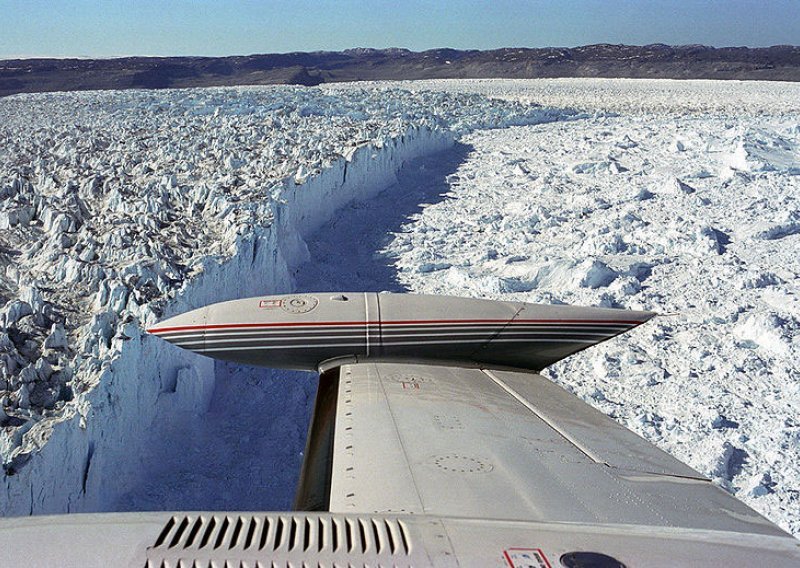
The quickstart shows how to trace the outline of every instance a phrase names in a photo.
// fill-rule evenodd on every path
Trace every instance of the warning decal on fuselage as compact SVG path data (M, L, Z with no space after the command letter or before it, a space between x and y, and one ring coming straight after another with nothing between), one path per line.
M550 564L541 549L535 548L510 548L503 551L504 556L510 568L552 568Z

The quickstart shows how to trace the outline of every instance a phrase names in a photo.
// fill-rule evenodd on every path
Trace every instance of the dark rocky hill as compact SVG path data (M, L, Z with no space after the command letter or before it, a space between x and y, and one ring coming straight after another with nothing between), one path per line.
M182 87L230 85L287 84L315 85L335 81L457 78L607 77L800 81L800 46L775 46L766 48L650 45L640 46L600 44L573 48L508 48L484 51L472 50L437 49L419 52L396 48L386 49L359 48L336 52L315 52L222 57L131 57L108 59L29 59L0 61L0 96L16 93L73 90Z

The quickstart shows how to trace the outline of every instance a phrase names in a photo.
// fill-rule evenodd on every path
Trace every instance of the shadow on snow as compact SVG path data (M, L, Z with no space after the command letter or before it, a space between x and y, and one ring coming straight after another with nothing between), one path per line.
M334 291L381 291L400 292L407 291L397 280L397 271L390 258L381 253L396 232L425 206L441 201L449 189L447 180L466 159L471 147L458 143L451 149L409 162L398 174L398 183L369 200L353 203L341 210L308 241L311 260L299 268L295 278L297 292Z

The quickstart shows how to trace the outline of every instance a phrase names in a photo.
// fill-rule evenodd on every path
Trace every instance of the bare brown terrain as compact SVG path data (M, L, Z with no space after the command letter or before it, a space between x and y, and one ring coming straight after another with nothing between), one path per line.
M0 96L26 92L69 91L79 90L281 84L315 85L328 82L368 80L401 80L443 78L488 78L601 77L800 81L800 46L775 46L766 48L650 45L638 46L600 44L573 48L508 48L485 51L444 49L415 52L404 49L353 49L340 52L314 52L221 57L130 57L107 59L29 59L0 61Z

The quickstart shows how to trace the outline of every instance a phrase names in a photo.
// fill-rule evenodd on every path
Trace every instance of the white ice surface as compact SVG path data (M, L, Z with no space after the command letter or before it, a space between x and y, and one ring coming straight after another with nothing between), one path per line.
M459 138L455 145L437 155L435 144L417 151L402 165L388 158L386 182L363 195L391 186L375 198L350 200L332 218L305 225L302 211L319 206L323 188L285 218L281 235L259 247L241 243L230 263L190 286L169 305L170 312L246 292L241 275L256 275L270 246L279 248L283 269L271 265L271 291L335 289L402 290L506 299L652 309L665 314L634 332L581 354L548 370L552 379L707 475L793 534L800 534L800 398L798 364L800 309L798 286L800 158L800 85L777 83L594 80L440 81L401 84L421 98L426 90L479 93L512 101L532 101L587 112L578 120L491 130L472 129L520 122L506 108L483 106L487 120L463 121L451 107L459 99L441 99L439 117ZM73 491L78 510L236 506L238 493L264 509L287 504L308 415L295 409L308 405L313 385L307 378L270 376L237 368L217 368L216 380L207 381L198 361L181 362L176 350L168 350L126 379L149 377L167 366L157 410L143 412L144 432L127 437L137 443L120 453L113 440L89 447L69 453L71 448L108 436L109 422L88 420L86 432L69 424L58 451L43 451L25 468L28 484L6 480L6 496L14 504L31 482L49 478L63 459L75 461L74 481L53 484L53 494L28 499L34 512L45 511L59 489ZM426 114L419 104L409 112L396 84L377 84L371 100L386 98L414 125ZM98 488L98 473L132 472L125 489ZM325 87L326 97L363 97L362 85ZM269 463L254 465L251 452L264 431L274 441L259 450ZM125 395L114 412L131 414L143 398ZM193 419L175 419L175 409L190 413L201 404ZM127 467L114 469L108 462L125 458ZM170 449L169 445L189 440L187 448ZM143 456L138 463L128 457L137 451ZM239 464L254 477L236 473ZM140 472L155 463L154 475ZM197 468L206 456L208 469Z

